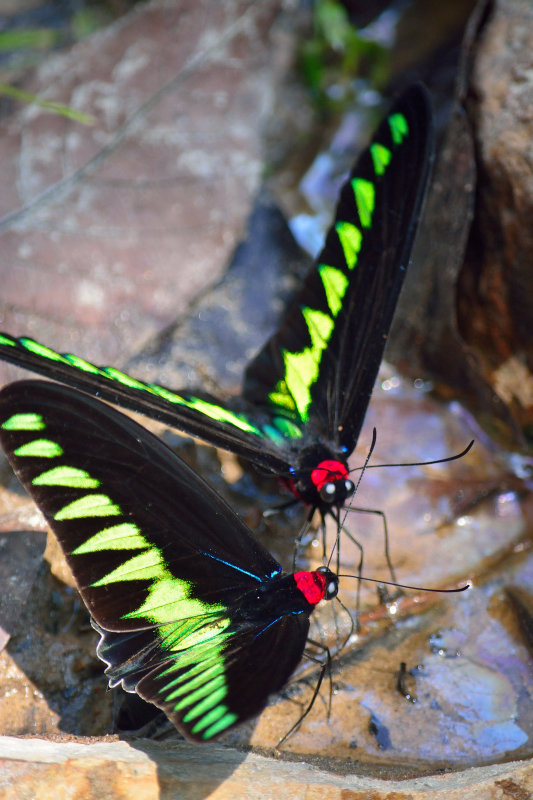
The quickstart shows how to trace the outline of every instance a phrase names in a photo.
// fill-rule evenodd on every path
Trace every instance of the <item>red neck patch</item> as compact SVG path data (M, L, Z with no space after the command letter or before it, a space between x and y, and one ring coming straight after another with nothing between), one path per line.
M335 483L348 478L348 473L346 465L339 461L335 460L323 460L311 473L311 480L319 493L326 483L331 482Z
M295 572L293 576L297 586L304 596L308 603L312 605L316 605L324 598L325 594L326 578L322 573L316 571L312 572L305 571Z

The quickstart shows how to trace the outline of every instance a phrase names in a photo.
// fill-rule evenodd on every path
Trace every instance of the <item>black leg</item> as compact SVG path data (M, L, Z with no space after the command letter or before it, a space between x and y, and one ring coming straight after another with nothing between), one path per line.
M295 498L294 498L267 509L263 510L263 517L267 518L296 505L299 501Z
M278 748L288 740L292 734L296 732L311 710L319 693L320 688L326 671L328 672L330 685L328 707L328 720L331 712L332 695L331 660L332 662L330 651L328 647L308 638L308 643L327 654L325 663L315 656L311 654L305 649L304 656L310 660L320 665L320 671L311 700L305 710L297 721L279 741L276 748Z
M390 555L388 529L386 517L385 513L383 511L375 509L370 509L347 506L343 510L353 512L378 515L381 518L383 526L384 542L384 551L388 568L392 581L396 583L397 579Z
M337 575L340 571L340 535L341 530L347 538L358 548L360 555L359 563L357 569L357 579L356 612L355 610L356 618L355 625L358 633L360 629L359 621L360 605L361 579L363 570L364 558L364 549L360 542L348 531L340 520L340 509L335 513L332 509L331 514L337 523L338 528L337 539Z

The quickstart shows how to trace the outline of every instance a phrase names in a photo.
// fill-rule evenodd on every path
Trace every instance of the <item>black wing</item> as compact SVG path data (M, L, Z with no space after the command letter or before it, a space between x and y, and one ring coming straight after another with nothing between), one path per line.
M432 117L428 93L422 85L414 85L401 96L379 127L370 146L360 157L342 190L334 221L316 265L307 277L283 324L248 367L245 378L244 398L260 407L283 406L295 420L306 423L345 452L351 452L355 446L377 374L408 262L430 171L433 139Z
M269 695L287 679L301 657L309 625L307 615L245 620L239 610L244 601L281 573L280 566L251 536L247 528L219 496L157 438L118 412L73 390L48 382L22 381L0 391L0 441L17 474L49 522L64 551L83 598L102 632L101 657L109 663L109 676L164 709L187 737L205 741L265 707ZM272 648L275 641L282 647L281 664Z
M243 401L241 410L234 410L223 402L204 393L194 394L171 390L166 387L134 378L110 366L97 366L71 353L60 353L27 337L16 338L7 333L0 333L0 358L13 364L88 393L106 401L137 412L248 459L253 463L277 474L287 474L290 466L282 454L283 434L272 427L270 415L260 413ZM277 441L271 438L277 435Z
M422 86L414 86L403 95L379 128L371 146L358 161L342 191L335 219L320 257L282 325L247 369L241 410L236 410L207 395L172 391L162 386L141 381L110 367L98 367L70 353L61 354L26 337L16 338L0 333L0 358L153 418L240 455L276 474L289 475L289 449L297 445L307 422L312 421L325 438L353 450L374 383L405 272L428 177L432 142L432 120L427 93Z

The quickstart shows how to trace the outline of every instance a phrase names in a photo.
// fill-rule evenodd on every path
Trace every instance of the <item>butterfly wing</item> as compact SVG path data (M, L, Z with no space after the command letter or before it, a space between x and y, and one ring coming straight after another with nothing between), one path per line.
M135 654L144 643L142 670L126 650L122 661L124 647L116 643L121 637L117 634L103 634L98 650L99 657L106 662L112 656L119 667L105 669L112 687L122 681L123 686L160 707L178 728L191 740L204 741L263 711L269 694L280 691L290 677L302 655L309 629L309 618L303 614L283 615L270 624L257 625L235 631L226 646L219 649L216 640L197 644L177 659L162 660L145 634L137 637L129 646L135 645Z
M370 146L358 160L342 190L334 221L318 259L279 329L246 369L244 395L247 400L259 407L282 409L299 426L308 424L312 430L337 446L340 452L351 452L355 446L374 384L406 270L430 171L433 136L431 110L427 92L422 85L414 85L401 96L379 127Z
M156 437L116 411L73 390L49 382L25 381L10 385L0 392L0 442L20 479L50 523L64 551L86 605L102 632L101 655L108 662L110 677L164 709L189 738L206 740L262 709L270 695L287 679L302 655L308 628L308 617L243 618L239 611L244 599L282 572L278 563L251 536L247 528L222 499ZM245 692L247 672L262 674L261 684L251 680ZM273 648L275 640L282 648L281 665Z
M16 338L7 333L0 333L0 357L4 360L85 392L119 406L130 409L235 453L270 471L280 474L287 473L289 466L280 448L283 443L283 433L272 426L269 414L262 414L242 401L240 410L235 411L220 401L206 394L192 394L185 392L175 392L161 385L141 381L109 366L99 367L71 353L60 353L27 337Z
M61 354L28 338L0 334L0 357L106 400L144 414L231 451L275 473L288 476L291 463L290 448L297 447L307 425L350 453L355 445L373 387L406 268L428 178L432 138L431 112L426 91L418 84L404 94L381 125L370 147L362 154L341 193L335 219L315 268L310 272L284 323L246 369L242 408L235 411L214 398L169 390L162 386L137 380L111 367L98 367L72 354Z

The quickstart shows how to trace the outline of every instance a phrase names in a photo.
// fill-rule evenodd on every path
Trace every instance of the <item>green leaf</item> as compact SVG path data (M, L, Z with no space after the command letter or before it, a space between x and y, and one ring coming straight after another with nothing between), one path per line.
M6 84L0 83L0 94L17 99L29 104L33 103L45 109L57 114L73 120L82 124L91 125L95 124L96 120L90 115L77 111L66 105L46 100L36 95Z

